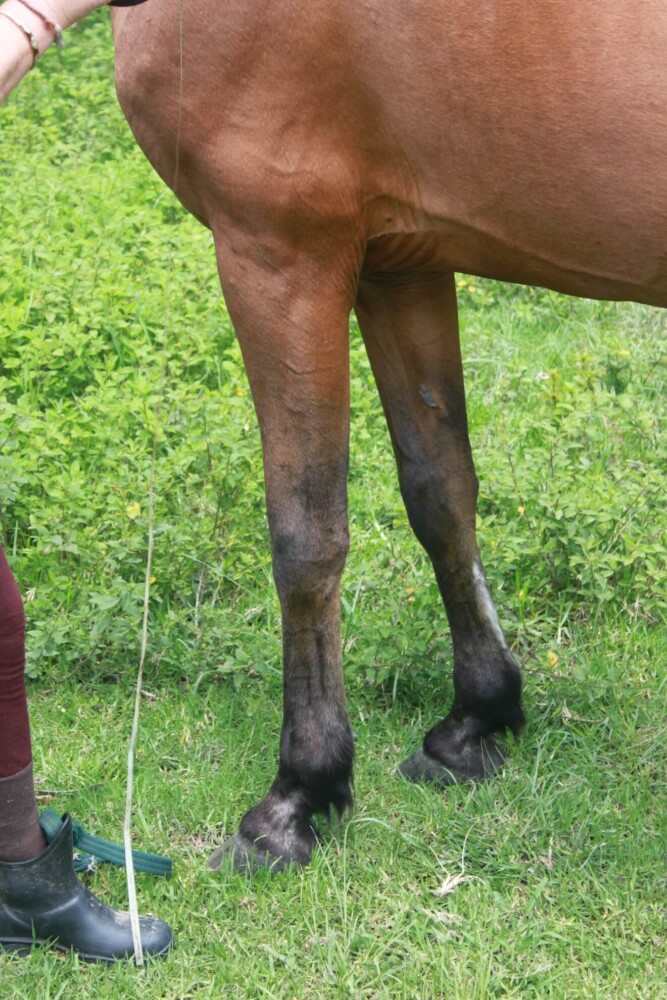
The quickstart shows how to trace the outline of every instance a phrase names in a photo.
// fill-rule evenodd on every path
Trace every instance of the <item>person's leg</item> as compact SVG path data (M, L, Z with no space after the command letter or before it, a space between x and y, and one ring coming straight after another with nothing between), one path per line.
M34 943L54 942L60 950L75 950L86 960L110 962L133 954L134 944L128 915L114 910L102 903L80 883L74 872L71 817L65 817L60 832L48 847L40 826L33 782L30 732L24 678L25 656L25 619L22 599L0 545L0 950L29 951ZM144 952L150 955L164 955L171 945L172 932L165 922L149 917L140 917L140 930Z
M4 553L0 545L0 861L22 861L34 857L44 849L45 842L38 820L38 811L33 782L30 734L24 676L25 658L25 619L22 599Z

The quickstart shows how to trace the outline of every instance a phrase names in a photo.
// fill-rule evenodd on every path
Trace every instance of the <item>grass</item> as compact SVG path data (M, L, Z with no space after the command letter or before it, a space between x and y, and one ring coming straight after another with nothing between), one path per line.
M295 997L663 997L667 980L664 859L667 570L665 566L664 313L635 306L581 301L462 277L459 282L472 440L480 475L479 534L499 612L525 670L528 728L501 775L488 785L437 792L398 781L394 767L443 713L451 697L451 652L435 583L406 524L381 411L356 329L352 329L353 413L350 501L352 546L342 592L351 721L358 737L356 813L342 824L323 825L324 844L309 870L248 878L206 871L205 857L264 791L273 774L280 722L279 624L264 523L259 439L238 350L218 288L210 236L176 206L136 149L113 99L108 25L104 13L73 31L62 61L52 52L0 112L0 214L0 531L29 602L31 697L36 767L45 800L103 836L121 837L126 752L138 655L150 448L155 425L159 431L157 542L149 659L137 765L135 832L141 847L173 855L178 873L169 883L139 876L140 905L172 922L179 946L166 961L147 968L93 968L40 951L24 962L0 957L0 997L290 998ZM95 892L124 907L123 873L102 869L88 877Z
M660 997L664 974L664 887L660 880L664 853L661 748L654 703L645 694L661 686L657 677L645 688L609 684L605 655L582 664L591 677L587 692L558 681L537 692L530 683L530 727L500 778L485 786L452 788L444 795L397 781L393 767L439 710L430 703L428 716L399 704L385 710L355 697L350 708L358 739L357 808L351 822L325 829L325 845L310 870L272 877L262 873L249 880L230 873L208 874L204 859L271 779L280 718L278 685L248 687L241 697L224 684L193 691L152 688L144 706L135 827L141 845L173 855L179 874L168 884L140 876L141 905L173 921L179 944L171 959L146 971L88 969L40 955L2 975L14 995L22 981L26 996L56 996L40 990L45 968L69 996L78 988L83 996L248 997L394 996L398 997L579 996ZM128 731L130 706L129 691L108 684L84 696L74 688L44 692L33 704L38 746L37 767L45 787L66 783L77 791L57 800L99 830L119 831L122 811L123 760L113 734ZM94 874L91 885L104 897L124 905L123 875L105 870ZM628 652L634 659L664 663L665 651L641 638Z

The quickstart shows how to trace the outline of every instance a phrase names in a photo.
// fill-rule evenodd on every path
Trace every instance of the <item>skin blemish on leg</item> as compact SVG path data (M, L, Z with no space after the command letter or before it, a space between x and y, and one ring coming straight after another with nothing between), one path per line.
M420 383L417 387L422 401L428 406L432 408L437 408L439 405L433 393L422 384Z

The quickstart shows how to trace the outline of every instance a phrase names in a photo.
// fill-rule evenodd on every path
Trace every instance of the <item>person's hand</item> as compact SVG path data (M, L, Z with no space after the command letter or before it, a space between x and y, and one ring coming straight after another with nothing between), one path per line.
M60 32L98 8L107 5L110 0L6 0L0 6L0 73L0 104L50 45L59 39Z

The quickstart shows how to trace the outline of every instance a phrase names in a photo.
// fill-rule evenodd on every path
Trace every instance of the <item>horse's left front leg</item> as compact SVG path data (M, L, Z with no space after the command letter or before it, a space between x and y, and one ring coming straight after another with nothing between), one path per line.
M274 576L281 605L283 638L284 714L277 775L265 797L244 815L237 834L213 855L209 866L218 867L224 853L232 853L235 865L242 870L255 863L281 868L292 862L307 864L317 838L311 821L315 813L341 812L352 803L351 786L354 746L346 708L340 640L340 580L348 548L347 489L349 413L348 331L350 303L343 291L332 289L331 272L322 273L314 260L271 261L268 254L255 263L218 245L221 276L227 304L241 345L261 429L268 515L271 535Z

